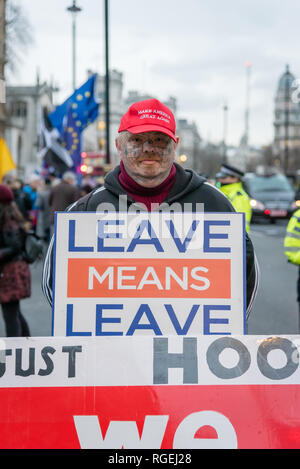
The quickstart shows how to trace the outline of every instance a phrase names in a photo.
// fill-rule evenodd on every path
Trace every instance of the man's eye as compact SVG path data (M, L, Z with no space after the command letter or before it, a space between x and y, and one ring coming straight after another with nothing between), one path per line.
M167 143L166 139L165 139L161 137L157 137L155 140L156 143L165 145Z

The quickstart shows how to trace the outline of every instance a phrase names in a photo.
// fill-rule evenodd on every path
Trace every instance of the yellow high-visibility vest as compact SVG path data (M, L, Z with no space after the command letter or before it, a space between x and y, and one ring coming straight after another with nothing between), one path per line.
M284 250L285 254L289 261L295 264L300 265L300 209L297 209L291 217L287 226L286 235L284 241Z
M245 217L246 231L249 235L250 231L250 224L252 216L252 209L250 203L250 199L248 195L243 188L241 182L237 182L230 184L226 184L220 187L220 189L227 197L231 202L233 206L237 212L245 212Z

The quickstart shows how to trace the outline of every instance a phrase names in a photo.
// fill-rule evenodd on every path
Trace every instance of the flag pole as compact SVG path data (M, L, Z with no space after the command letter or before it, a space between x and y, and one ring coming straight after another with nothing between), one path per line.
M5 18L6 4L6 0L0 0L0 85L1 87L0 98L2 98L2 94L4 99L0 99L0 138L4 138L5 130L5 73L4 68L5 70L6 54L6 25Z
M111 160L110 155L110 114L109 89L110 85L109 80L109 56L108 35L109 37L108 30L108 0L104 0L105 14L105 90L106 122L106 164L110 164Z

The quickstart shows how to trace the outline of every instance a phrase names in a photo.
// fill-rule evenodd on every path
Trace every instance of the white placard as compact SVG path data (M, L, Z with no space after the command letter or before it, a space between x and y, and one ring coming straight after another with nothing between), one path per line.
M53 335L68 336L125 336L148 335L152 336L177 335L221 335L244 334L246 302L245 287L245 250L244 215L240 213L142 213L138 214L118 213L60 212L56 214L55 232L53 325Z

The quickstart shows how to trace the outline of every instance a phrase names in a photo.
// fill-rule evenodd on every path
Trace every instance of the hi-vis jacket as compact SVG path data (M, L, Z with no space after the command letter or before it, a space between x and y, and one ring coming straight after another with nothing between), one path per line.
M252 216L252 209L250 203L250 199L248 195L243 188L241 182L238 182L230 184L226 184L220 187L220 189L228 198L237 212L245 212L245 219L246 229L247 233L250 233L250 224Z
M156 210L169 210L177 204L181 210L184 210L184 204L189 204L189 211L197 211L197 205L202 203L204 212L231 212L235 211L228 199L216 188L210 184L202 177L198 175L192 170L184 169L175 163L176 169L175 181L173 186L165 201ZM125 191L119 181L120 166L118 166L108 174L105 179L104 186L97 189L85 196L69 207L68 211L100 211L112 205L116 211L127 211L135 202ZM258 265L251 240L246 233L246 271L247 303L247 314L248 316L257 292L259 273ZM44 265L42 280L42 288L45 295L50 304L52 304L52 253L54 238L50 242ZM124 197L125 194L126 206L120 207L120 197Z
M290 219L287 226L286 235L284 241L284 246L285 254L290 262L295 264L300 265L300 208L294 212L294 213Z

